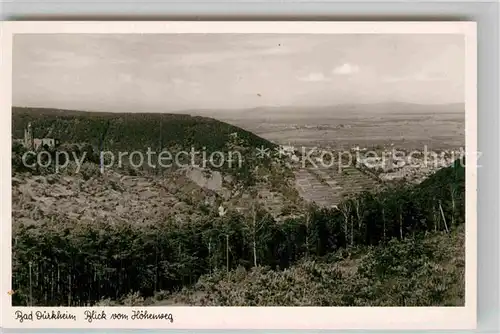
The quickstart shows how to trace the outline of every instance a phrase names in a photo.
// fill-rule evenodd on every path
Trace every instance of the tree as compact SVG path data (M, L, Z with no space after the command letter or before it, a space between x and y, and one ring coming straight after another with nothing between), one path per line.
M354 230L353 232L354 225L353 225L351 217L352 213L352 203L351 199L345 199L339 206L339 208L342 213L344 217L344 229L345 239L348 240L350 239L350 246L352 247L354 243ZM351 230L350 234L348 233L349 227L349 222L351 222Z

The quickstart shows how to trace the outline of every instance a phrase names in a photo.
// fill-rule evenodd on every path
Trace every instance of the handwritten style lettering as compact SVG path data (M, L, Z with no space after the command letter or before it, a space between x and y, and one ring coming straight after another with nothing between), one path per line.
M25 313L19 310L15 312L15 319L22 323L27 320L29 321L40 320L71 320L76 321L76 316L69 312L53 311L55 310L49 311L37 311L35 312L31 311Z
M88 310L84 312L85 318L85 320L89 322L90 323L94 320L107 320L106 312L102 311L100 313L93 310L91 311Z
M35 314L37 320L71 320L76 321L76 317L75 315L68 312L54 311L54 310L50 312L46 311L37 311Z
M138 311L132 311L133 314L131 318L133 320L163 320L163 319L171 322L172 324L174 320L173 315L170 313L159 313L161 314L150 313L146 310L142 311L140 310Z
M33 321L33 312L24 313L24 312L18 310L18 311L15 312L15 320L17 320L21 323L22 323L26 320Z

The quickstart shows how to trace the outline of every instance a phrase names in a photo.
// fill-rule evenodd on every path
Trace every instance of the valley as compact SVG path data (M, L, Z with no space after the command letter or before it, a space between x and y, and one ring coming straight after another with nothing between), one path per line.
M390 242L398 242L410 252L419 245L412 243L416 236L431 230L438 239L445 233L460 233L464 220L464 188L461 158L448 154L446 143L441 146L442 165L431 167L400 166L385 162L375 166L367 165L367 149L352 137L345 151L326 144L317 145L318 150L305 161L300 147L281 144L269 132L264 136L252 133L248 120L239 125L204 116L180 114L122 114L19 108L13 110L12 193L13 267L14 303L44 305L156 305L152 298L161 295L159 306L168 303L187 305L232 305L234 301L211 294L212 288L225 290L218 284L232 284L238 292L248 279L269 279L268 275L290 275L299 280L318 270L325 271L322 262L329 263L328 256L339 255L338 264L351 263L351 256L382 256L377 253L372 254L363 247L384 247ZM173 157L182 156L179 164L165 167L157 163L137 166L130 160L119 167L103 160L101 150L105 149L111 157L122 152L144 152L151 147L168 151ZM327 305L353 305L370 303L369 297L357 302L350 300L308 300L304 294L299 297L270 296L260 302L248 295L237 305L258 304L272 305L320 303ZM242 163L231 166L212 163L205 166L204 155L190 156L191 147L206 152L206 156L237 151ZM56 155L63 150L86 159L80 166L72 161L58 169ZM326 153L335 156L342 151L355 157L349 164L342 160L326 165L320 163ZM58 145L37 147L27 166L23 159L33 138ZM431 294L424 297L423 304L460 303L462 299L454 299L446 294L436 299ZM369 148L382 153L395 147L394 143L386 145L375 137L377 145ZM341 284L357 279L364 281L366 272L350 276L359 266L359 262ZM329 131L342 131L350 126L322 126ZM27 267L34 269L35 281L27 282ZM40 152L52 159L36 165ZM344 273L327 270L324 275L336 277ZM392 302L378 296L374 303L384 304ZM320 260L319 267L311 267L310 259ZM305 140L310 147L317 143L317 138ZM409 301L395 300L392 305L400 305ZM461 282L453 282L453 289L459 289ZM290 133L299 134L304 130L300 127ZM285 277L273 276L277 284ZM391 244L396 253L400 244ZM102 249L102 255L93 252L97 248ZM418 137L427 143L433 143L424 137ZM33 284L37 292L30 296ZM385 287L373 293L383 294ZM422 273L437 276L438 272Z

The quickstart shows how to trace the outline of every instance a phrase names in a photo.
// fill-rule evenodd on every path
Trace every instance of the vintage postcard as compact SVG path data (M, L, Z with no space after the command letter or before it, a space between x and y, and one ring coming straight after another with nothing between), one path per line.
M448 329L475 328L476 316L476 85L476 25L472 22L3 22L2 27L1 146L5 158L1 160L2 284L2 326L9 328L332 329Z

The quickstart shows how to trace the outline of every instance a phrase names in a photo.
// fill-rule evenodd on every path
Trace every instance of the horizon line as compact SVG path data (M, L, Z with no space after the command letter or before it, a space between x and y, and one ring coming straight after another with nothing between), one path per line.
M371 106L388 104L386 105L408 105L428 107L437 106L465 105L465 102L434 103L420 103L396 101L385 101L387 102L359 103L343 103L327 105L304 106L282 105L265 105L253 107L241 108L193 108L177 109L170 111L140 111L136 112L124 111L89 110L77 109L72 109L56 107L23 106L19 105L12 105L11 109L17 108L30 109L39 109L57 111L74 111L92 113L114 113L119 114L119 113L166 114L185 114L189 112L204 111L211 111L215 112L220 111L238 111L264 109L275 109L298 108L302 109L309 108L321 108L353 106Z

